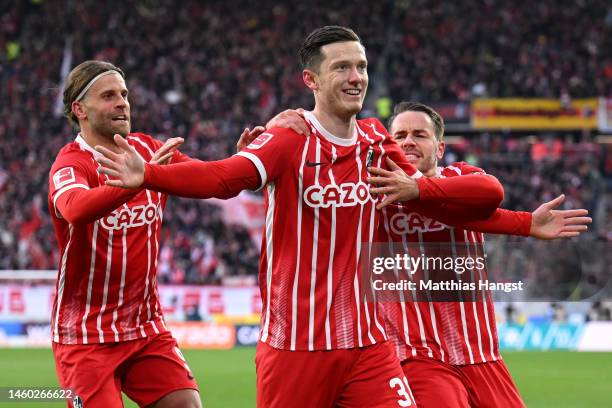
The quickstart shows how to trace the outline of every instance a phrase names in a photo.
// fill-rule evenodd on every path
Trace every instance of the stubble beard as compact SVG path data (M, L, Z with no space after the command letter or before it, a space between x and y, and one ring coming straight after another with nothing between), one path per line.
M432 172L434 172L434 171L437 166L437 158L434 153L432 155L428 157L423 159L418 167L418 170L425 175L427 175Z
M127 122L127 126L113 126L112 119L108 119L109 123L106 122L101 124L96 124L94 130L106 138L112 140L115 134L119 134L124 138L126 138L130 132L131 128L131 124L129 118Z

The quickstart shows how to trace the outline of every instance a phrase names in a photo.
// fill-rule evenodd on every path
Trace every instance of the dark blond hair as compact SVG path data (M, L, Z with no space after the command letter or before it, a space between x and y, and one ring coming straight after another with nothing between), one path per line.
M72 111L72 104L81 92L93 78L102 73L111 70L115 71L125 79L125 75L123 71L111 63L105 61L89 60L80 64L71 70L67 78L63 94L63 101L64 107L63 112L64 116L68 118L72 124L78 127L78 120Z

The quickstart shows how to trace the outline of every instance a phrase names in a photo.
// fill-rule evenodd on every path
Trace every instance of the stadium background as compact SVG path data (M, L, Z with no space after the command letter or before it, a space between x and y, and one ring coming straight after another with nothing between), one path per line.
M202 159L218 159L231 155L242 128L264 123L283 108L312 107L312 97L303 85L295 53L304 35L325 23L350 26L363 38L369 58L370 87L363 116L388 117L393 103L406 99L428 103L442 113L447 124L447 162L466 160L497 176L505 187L504 208L530 211L558 194L566 193L566 208L588 208L594 220L589 233L565 247L545 247L530 240L488 236L489 247L513 277L525 273L545 286L558 278L565 248L581 259L570 272L580 276L570 291L559 290L551 301L536 293L523 298L504 297L497 304L498 326L505 357L528 406L605 406L612 392L612 344L610 269L612 158L612 8L608 1L488 1L444 2L415 0L370 2L320 1L205 1L118 1L0 1L0 347L0 386L54 386L56 382L47 336L54 271L59 260L46 202L48 170L59 148L74 137L74 131L60 113L62 79L70 68L86 59L105 59L126 71L132 109L132 128L164 139L175 135L186 138L183 152ZM262 197L246 193L229 202L171 199L165 216L159 268L163 307L177 337L198 379L209 407L254 406L254 348L260 304L256 279L262 210ZM554 259L558 263L538 264L535 260ZM597 354L572 350L601 350Z

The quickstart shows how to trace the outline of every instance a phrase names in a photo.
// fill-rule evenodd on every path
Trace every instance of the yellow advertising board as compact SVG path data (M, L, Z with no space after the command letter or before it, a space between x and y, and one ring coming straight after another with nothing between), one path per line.
M598 98L576 99L566 102L556 99L530 98L501 98L499 99L476 99L472 100L471 113L472 127L476 129L503 129L526 130L554 130L595 129L597 125Z

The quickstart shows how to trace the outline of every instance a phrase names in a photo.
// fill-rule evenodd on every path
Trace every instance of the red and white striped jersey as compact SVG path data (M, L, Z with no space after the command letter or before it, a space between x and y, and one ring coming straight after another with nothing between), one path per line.
M306 112L306 119L311 128L311 136L305 137L287 129L274 128L264 133L238 154L249 159L258 170L265 190L266 222L262 245L259 276L263 304L260 340L278 349L297 350L324 350L363 347L385 340L386 336L379 304L364 302L360 290L362 285L358 262L363 243L371 243L377 227L378 215L366 181L368 163L380 167L384 166L384 156L389 155L411 175L416 170L407 162L398 145L390 139L381 123L374 119L358 120L352 139L344 139L334 136L322 126L311 112Z
M482 293L480 298L484 300L458 302L426 302L407 299L402 302L384 302L384 311L387 334L395 346L400 361L414 357L429 357L454 365L474 364L501 359L499 349L493 304L489 291ZM459 253L473 258L484 257L484 237L482 233L451 227L415 212L412 203L390 205L383 210L383 221L380 225L382 239L395 244L401 244L406 252L412 251L433 257L441 255L436 247L428 247L427 243L448 243L448 255ZM445 168L438 168L438 177L452 177L485 171L463 163L456 163ZM473 274L469 281L475 282L487 279L486 267L482 269L474 269L465 273Z
M105 185L106 176L97 172L98 165L94 158L99 154L79 135L74 142L68 144L61 149L50 171L48 203L59 244L61 257L52 316L52 334L54 342L66 344L82 344L126 341L166 331L158 296L156 271L161 224L167 197L160 193L147 190L140 191L127 202L101 218L89 223L68 223L56 209L56 202L61 196L77 189L88 190ZM135 133L128 136L128 141L146 161L150 160L154 153L162 144L147 135ZM70 205L83 205L76 201Z

